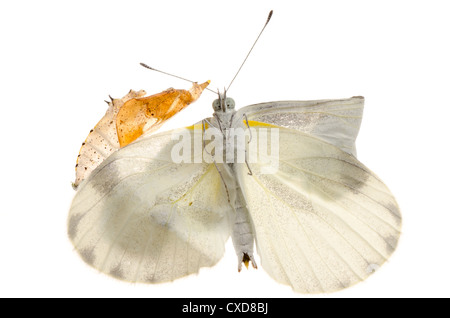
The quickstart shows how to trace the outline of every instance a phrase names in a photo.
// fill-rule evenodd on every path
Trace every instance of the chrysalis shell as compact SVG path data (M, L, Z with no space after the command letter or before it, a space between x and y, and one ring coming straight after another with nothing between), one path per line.
M194 83L190 90L175 89L170 88L160 93L151 96L143 97L146 93L144 90L136 91L130 90L129 93L120 99L115 99L111 98L111 102L107 102L109 106L104 116L90 132L86 139L82 144L75 167L76 171L76 178L72 185L75 190L81 182L89 176L89 174L109 156L118 149L127 145L146 133L152 133L159 129L163 123L190 104L198 99L205 88L209 85L210 81L200 84Z

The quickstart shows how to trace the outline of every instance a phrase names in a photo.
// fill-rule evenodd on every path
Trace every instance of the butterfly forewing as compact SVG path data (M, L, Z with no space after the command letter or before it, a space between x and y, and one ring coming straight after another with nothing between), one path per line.
M229 207L221 180L213 165L205 163L174 163L171 154L173 146L177 141L171 139L173 131L153 136L147 136L115 153L105 160L81 186L75 197L69 214L68 229L69 236L77 251L86 263L103 272L124 280L140 282L161 282L168 281L197 272L201 267L213 265L219 261L224 252L224 245L230 233L229 214Z
M239 165L237 174L255 230L257 248L263 268L277 281L289 285L298 292L311 293L335 291L349 286L363 280L386 261L395 249L400 235L401 217L397 203L387 187L368 169L353 156L348 154L337 147L318 138L295 130L279 127L279 155L278 170L273 173L263 173L264 162L251 164L253 175L249 176L246 165ZM251 128L258 130L258 123Z

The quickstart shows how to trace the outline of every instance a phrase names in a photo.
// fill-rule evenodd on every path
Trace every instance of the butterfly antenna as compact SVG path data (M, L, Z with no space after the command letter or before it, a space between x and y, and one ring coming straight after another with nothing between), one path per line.
M162 71L156 69L147 65L144 63L140 63L140 65L146 68L163 74L167 75L183 80L187 81L191 83L193 83L195 82L188 79L175 75ZM216 92L212 90L207 87L205 89L210 91L216 94Z
M224 86L223 100L224 106L226 102L226 95L227 91ZM222 111L224 112L226 111L226 107L222 107Z
M272 9L269 13L268 17L264 25L257 38L253 44L246 57L233 78L228 87L226 90L229 90L231 85L239 73L253 49L258 40L272 17L273 11Z

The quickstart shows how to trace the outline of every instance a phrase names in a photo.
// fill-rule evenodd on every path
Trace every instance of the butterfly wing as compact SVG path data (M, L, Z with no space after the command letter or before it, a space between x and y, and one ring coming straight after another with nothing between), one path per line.
M223 186L216 169L211 164L201 163L192 151L191 163L175 163L172 157L179 140L172 140L172 136L177 135L177 130L143 138L115 152L100 165L80 187L72 203L68 219L68 234L76 250L86 263L103 272L124 280L140 282L165 282L197 272L201 267L213 265L219 261L224 252L224 244L230 234L229 213L230 206L227 201ZM188 135L185 140L194 140L194 129L190 129ZM197 141L201 143L201 135Z
M246 114L249 120L267 123L287 128L295 129L318 137L338 147L347 152L356 156L355 140L358 134L362 118L364 103L364 98L360 96L347 99L329 100L295 101L283 101L264 103L247 106L238 111L239 115ZM238 116L235 118L242 118Z
M401 217L397 203L389 190L378 177L355 158L337 147L318 138L292 129L279 128L279 154L278 171L271 174L265 174L265 161L273 165L273 161L260 159L257 163L250 164L253 174L249 176L247 167L242 164L237 166L238 181L244 195L254 228L257 249L264 269L277 281L289 285L298 292L310 293L335 291L347 287L365 279L375 270L388 259L395 249L400 235ZM255 124L256 131L268 126Z

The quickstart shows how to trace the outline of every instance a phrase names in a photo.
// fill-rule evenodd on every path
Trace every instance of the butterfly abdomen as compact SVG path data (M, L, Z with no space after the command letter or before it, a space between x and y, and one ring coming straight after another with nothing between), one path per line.
M241 271L243 262L247 268L250 261L255 269L256 267L256 263L253 256L254 236L253 226L252 226L249 213L245 204L245 201L241 189L237 188L237 194L234 206L235 213L235 217L232 230L232 239L236 254L238 258L238 271Z

